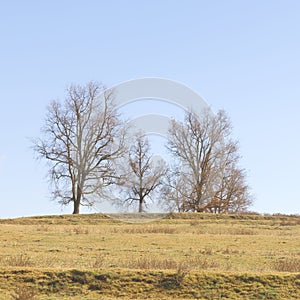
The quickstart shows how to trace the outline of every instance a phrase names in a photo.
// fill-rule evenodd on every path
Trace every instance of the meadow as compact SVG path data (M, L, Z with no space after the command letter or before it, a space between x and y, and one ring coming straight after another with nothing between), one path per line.
M183 213L169 215L156 221L140 223L129 223L120 221L102 214L47 216L12 219L0 219L0 300L13 299L25 300L33 299L215 299L300 299L300 216L246 214L242 215L222 215L199 213Z

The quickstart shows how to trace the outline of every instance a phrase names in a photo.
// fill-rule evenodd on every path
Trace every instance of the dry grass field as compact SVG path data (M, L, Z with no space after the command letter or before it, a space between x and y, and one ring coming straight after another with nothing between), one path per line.
M0 219L0 300L15 299L24 300L35 299L222 299L300 299L300 216L262 216L253 214L237 215L186 214L174 214L153 222L132 224L118 221L101 214L49 216L12 219Z

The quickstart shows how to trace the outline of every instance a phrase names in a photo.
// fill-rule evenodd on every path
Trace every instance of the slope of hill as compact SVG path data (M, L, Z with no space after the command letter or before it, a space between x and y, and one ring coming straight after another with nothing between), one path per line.
M0 299L128 299L218 299L222 298L235 299L300 299L300 216L225 215L201 214L173 214L157 221L135 224L122 222L101 214L80 215L45 216L14 219L0 219Z

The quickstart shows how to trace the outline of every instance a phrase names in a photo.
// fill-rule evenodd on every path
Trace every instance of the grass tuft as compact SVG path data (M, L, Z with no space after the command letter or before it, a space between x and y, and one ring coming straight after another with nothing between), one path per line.
M274 267L275 270L281 272L293 272L300 273L300 259L292 258L285 258L287 259L282 259L275 262Z
M13 290L12 294L11 292L11 297L15 300L32 300L36 299L37 293L34 289L25 285L17 285Z
M34 262L32 260L28 255L24 254L20 254L20 255L11 256L4 260L4 264L11 267L30 267L34 266Z

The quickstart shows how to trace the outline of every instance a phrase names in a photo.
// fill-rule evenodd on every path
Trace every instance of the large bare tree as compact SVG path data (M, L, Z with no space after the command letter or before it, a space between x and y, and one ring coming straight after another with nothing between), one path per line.
M168 201L169 207L174 207L181 211L198 211L227 212L231 210L240 211L250 205L251 202L248 187L245 182L245 172L238 168L238 160L239 160L237 143L230 139L232 128L229 120L225 112L221 110L215 116L208 109L200 117L191 111L186 113L184 122L173 120L169 131L168 148L177 163L175 170L169 179L163 194Z
M94 204L96 197L100 197L105 187L114 183L116 175L113 162L117 158L124 152L124 131L123 126L119 120L118 115L113 103L113 92L105 89L101 84L91 82L84 86L76 85L71 85L67 90L67 95L63 104L57 101L52 101L47 110L45 125L42 129L42 138L35 139L33 147L39 158L43 158L47 160L50 168L49 173L51 181L53 185L53 198L59 201L63 206L73 202L73 214L79 214L81 204L90 206Z
M123 167L127 168L127 174L123 176L119 186L121 190L121 202L131 205L138 204L138 212L144 212L149 200L151 201L160 187L162 186L167 169L165 162L161 159L157 160L153 159L150 146L149 141L145 136L140 133L137 134L133 145L130 147L128 155L128 163L123 165Z

